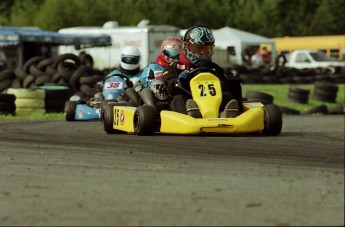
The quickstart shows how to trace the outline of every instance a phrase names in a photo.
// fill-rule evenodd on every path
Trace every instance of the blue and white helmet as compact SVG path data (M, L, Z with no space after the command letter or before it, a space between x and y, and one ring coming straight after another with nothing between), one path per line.
M198 66L202 66L207 63L211 61L211 57L212 57L215 40L215 39L212 32L209 28L201 26L195 26L188 29L184 37L184 53L187 59L194 65Z

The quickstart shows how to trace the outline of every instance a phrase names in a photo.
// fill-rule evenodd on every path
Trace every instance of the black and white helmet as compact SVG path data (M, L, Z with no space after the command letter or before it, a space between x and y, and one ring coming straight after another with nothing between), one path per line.
M122 51L121 60L120 65L123 69L131 71L136 69L139 68L140 60L140 52L138 48L133 46L126 46Z

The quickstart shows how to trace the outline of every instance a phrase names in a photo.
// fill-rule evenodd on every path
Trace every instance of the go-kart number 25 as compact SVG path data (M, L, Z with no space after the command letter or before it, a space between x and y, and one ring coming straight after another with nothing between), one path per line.
M201 83L198 87L200 90L200 95L201 97L206 96L207 96L207 93L212 96L216 96L216 90L214 86L214 84L207 84L207 86L202 84Z

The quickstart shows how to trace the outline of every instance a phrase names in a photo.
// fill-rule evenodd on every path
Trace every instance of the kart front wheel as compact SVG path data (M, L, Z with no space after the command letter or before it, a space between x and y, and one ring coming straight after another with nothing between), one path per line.
M282 114L279 107L276 105L272 104L268 104L263 107L264 113L264 127L263 134L265 135L272 136L276 136L280 134L282 127Z
M139 135L150 135L154 134L156 123L156 113L155 109L151 106L139 106L136 110L134 116L134 129L136 134Z
M113 134L118 133L118 130L115 130L113 127L113 121L114 113L113 108L114 110L115 103L110 102L108 103L104 103L102 106L102 113L101 111L102 117L101 115L104 131L108 134Z
M67 101L65 104L65 117L66 121L75 121L75 115L77 103L76 101Z

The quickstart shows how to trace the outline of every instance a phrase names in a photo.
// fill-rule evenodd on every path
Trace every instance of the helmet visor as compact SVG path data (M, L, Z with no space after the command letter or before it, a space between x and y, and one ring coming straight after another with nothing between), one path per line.
M181 51L169 50L163 50L163 53L167 56L171 58L177 58L179 56L180 52Z
M202 45L195 43L188 43L188 47L192 52L202 56L209 56L213 54L214 45L213 44L207 45Z
M139 56L135 56L123 55L121 61L127 64L138 64L140 59L140 57Z

